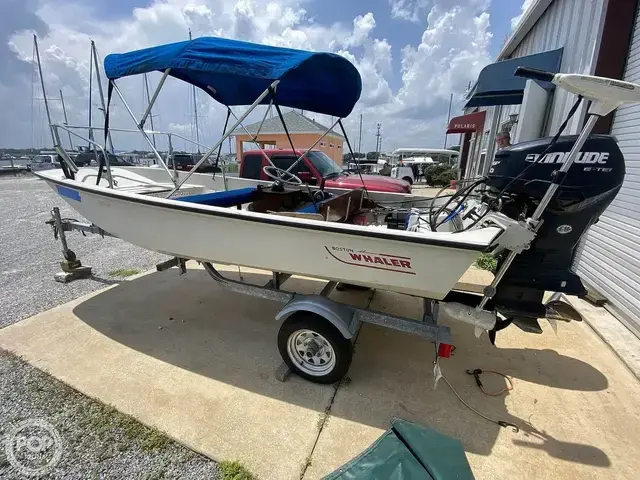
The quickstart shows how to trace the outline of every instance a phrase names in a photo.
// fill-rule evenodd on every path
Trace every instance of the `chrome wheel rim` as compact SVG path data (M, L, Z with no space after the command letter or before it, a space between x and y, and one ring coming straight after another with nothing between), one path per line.
M334 369L336 361L334 349L325 337L314 331L306 329L302 329L294 332L289 336L287 343L287 351L290 358L297 367L304 373L314 376L321 376L329 373Z

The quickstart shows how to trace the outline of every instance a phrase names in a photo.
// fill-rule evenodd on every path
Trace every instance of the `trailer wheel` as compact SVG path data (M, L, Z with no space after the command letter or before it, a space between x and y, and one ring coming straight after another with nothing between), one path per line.
M401 180L403 180L410 184L411 186L413 183L413 181L410 176L409 178L407 175L407 177L403 177L403 179Z
M282 325L278 334L278 348L283 359L289 368L303 378L315 383L328 384L338 381L347 373L352 360L353 349L351 341L343 336L335 326L321 316L308 312L297 312L288 318Z

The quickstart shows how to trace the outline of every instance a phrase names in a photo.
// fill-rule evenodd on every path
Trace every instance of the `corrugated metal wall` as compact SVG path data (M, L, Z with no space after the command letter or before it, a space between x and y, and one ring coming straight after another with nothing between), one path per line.
M576 255L576 269L583 279L607 297L624 319L630 320L631 326L636 332L640 332L640 104L621 106L616 112L611 132L616 138L625 158L626 168L625 183L616 198L600 218L599 222L591 228ZM624 79L636 83L640 83L640 16L637 16L633 38L626 66Z
M595 57L599 44L607 0L554 0L508 58L515 58L564 47L561 69L563 73L581 73L592 74L595 68ZM548 116L544 126L543 135L554 135L564 120L575 100L575 96L556 88L552 96ZM578 111L563 133L567 134L578 133L586 111L586 103ZM507 105L490 110L498 110L500 114L498 128L509 119L509 114L520 112L520 105ZM490 125L490 118L488 114L486 124ZM479 159L475 157L474 163Z
M595 68L595 56L599 42L601 29L607 0L555 0L548 8L510 56L514 58L564 47L561 71L565 73L581 73L592 74ZM557 88L552 99L551 115L546 123L545 134L555 134L574 102L575 96ZM575 119L567 128L566 133L577 133L581 120L577 114ZM517 113L519 106L504 107L501 122L508 120L508 113Z

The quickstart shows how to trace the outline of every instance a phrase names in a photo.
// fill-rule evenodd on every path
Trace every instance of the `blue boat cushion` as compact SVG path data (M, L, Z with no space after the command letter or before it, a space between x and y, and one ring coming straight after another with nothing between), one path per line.
M230 207L252 202L258 189L254 188L244 188L233 190L191 195L178 198L176 200L181 201L219 207Z
M330 200L335 197L328 195L324 200L318 201L314 204L313 203L295 211L298 213L320 213L320 209L321 205L322 205Z

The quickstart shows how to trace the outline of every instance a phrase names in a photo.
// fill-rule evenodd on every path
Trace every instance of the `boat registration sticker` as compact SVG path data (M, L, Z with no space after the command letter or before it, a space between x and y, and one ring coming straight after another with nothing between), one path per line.
M59 194L60 195L71 199L76 201L81 202L81 197L79 191L64 186L58 185L56 187Z
M359 267L370 268L389 271L406 274L415 275L412 266L412 259L409 257L363 250L358 250L340 246L325 246L326 251L336 260L342 263Z

